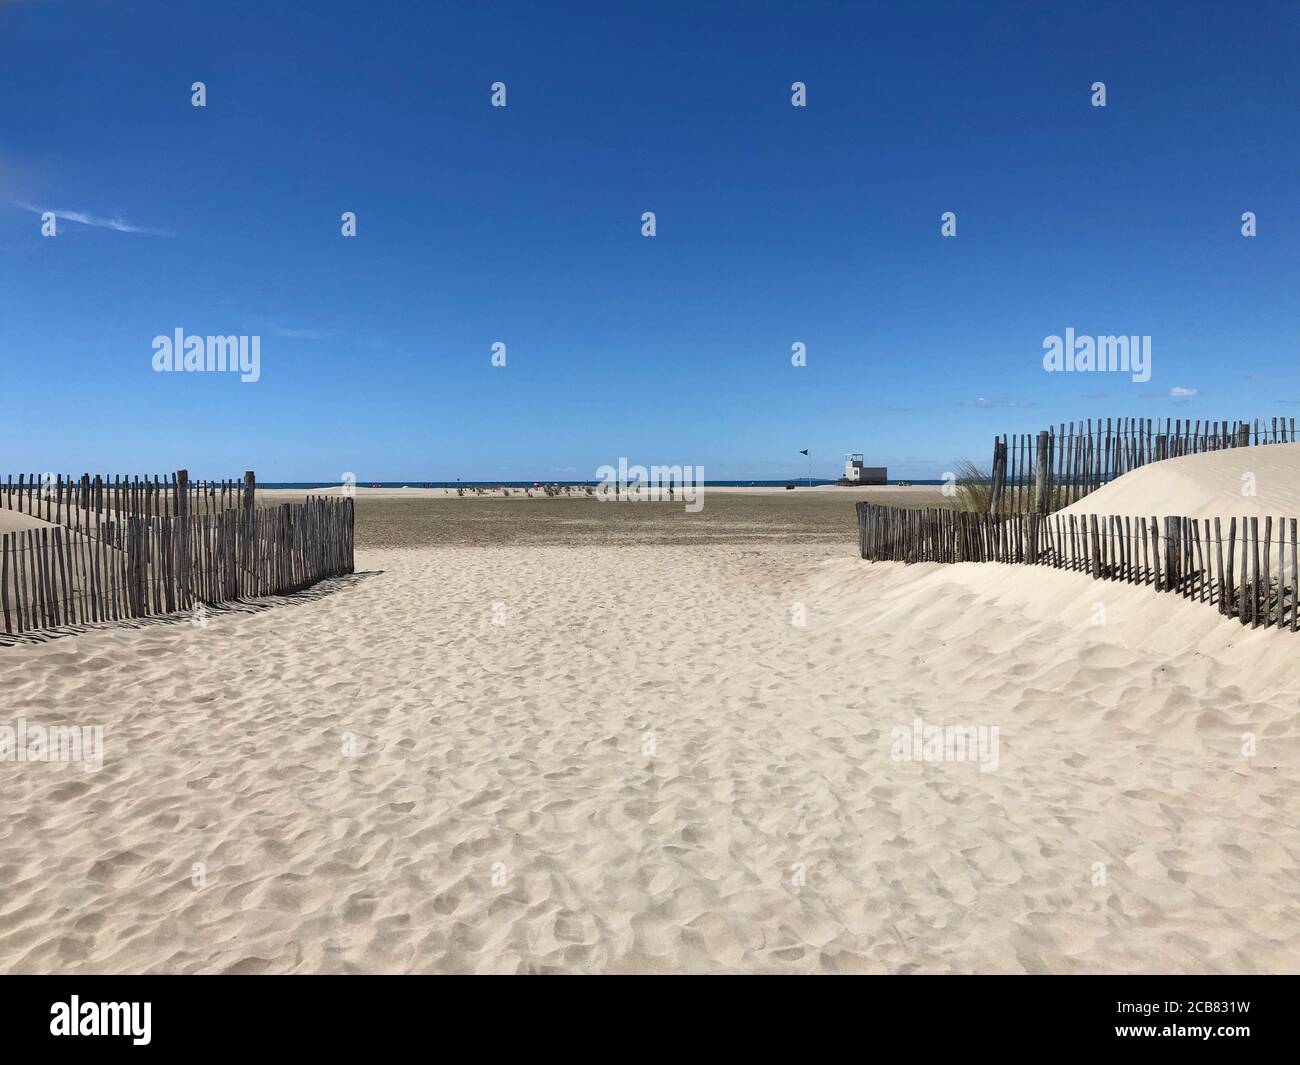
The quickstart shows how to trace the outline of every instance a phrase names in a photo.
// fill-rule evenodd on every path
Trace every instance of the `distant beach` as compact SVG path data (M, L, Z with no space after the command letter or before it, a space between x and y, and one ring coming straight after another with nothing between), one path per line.
M402 481L376 482L359 479L356 485L369 488L431 488L436 489L477 488L528 488L543 485L554 485L572 487L593 487L598 484L597 480L584 481L543 479L518 481L503 480L457 481L427 481L418 479ZM809 478L767 479L731 479L709 480L703 482L708 488L739 487L785 489L789 484L798 488L819 487L836 487L836 480ZM318 480L301 482L259 482L259 486L271 489L285 489L306 490L336 488L340 486L340 481ZM890 479L886 485L943 485L944 481L937 479Z

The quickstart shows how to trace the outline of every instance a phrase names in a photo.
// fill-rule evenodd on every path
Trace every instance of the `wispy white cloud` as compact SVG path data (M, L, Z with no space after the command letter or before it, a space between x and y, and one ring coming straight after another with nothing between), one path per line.
M955 403L959 406L972 407L984 409L997 408L1028 408L1036 405L1036 401L1008 400L995 401L982 396L971 400L960 400Z
M57 219L69 221L92 227L109 229L117 232L164 237L170 237L174 235L167 231L132 224L119 217L107 218L76 210L67 210L37 206L24 202L20 202L16 205L23 209L36 214L53 213Z
M271 332L276 336L293 339L320 340L330 339L332 335L329 331L314 329L300 329L277 326L273 326Z
M1199 389L1190 389L1179 386L1174 386L1169 391L1170 398L1179 398L1195 396L1199 394Z

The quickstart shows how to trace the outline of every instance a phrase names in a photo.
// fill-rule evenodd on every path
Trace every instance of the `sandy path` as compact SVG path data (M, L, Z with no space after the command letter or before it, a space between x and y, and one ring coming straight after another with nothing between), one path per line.
M253 614L214 614L207 629L180 623L98 631L0 655L1 718L105 725L107 757L101 770L0 762L0 970L215 971L1295 971L1300 950L1300 843L1293 827L1300 791L1295 637L1226 625L1210 610L1068 574L995 567L867 566L837 547L454 547L359 553L360 579L341 593ZM936 724L999 725L1000 768L894 762L889 731L917 716ZM1240 755L1246 731L1258 736L1259 755ZM206 887L191 884L194 862L206 863ZM800 602L808 623L790 624Z

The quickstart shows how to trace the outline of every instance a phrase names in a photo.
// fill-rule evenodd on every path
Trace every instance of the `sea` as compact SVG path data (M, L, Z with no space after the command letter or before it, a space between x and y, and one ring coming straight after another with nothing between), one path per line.
M418 480L379 482L358 479L357 486L371 488L495 488L499 487L520 488L539 487L543 485L582 487L600 485L600 480L575 481L569 480L509 481L495 480L422 481ZM704 487L782 487L792 484L798 486L815 486L834 485L836 480L804 477L778 480L717 480L705 479ZM314 490L339 487L339 481L277 482L258 482L258 488ZM945 481L920 479L908 480L887 480L888 485L942 485Z

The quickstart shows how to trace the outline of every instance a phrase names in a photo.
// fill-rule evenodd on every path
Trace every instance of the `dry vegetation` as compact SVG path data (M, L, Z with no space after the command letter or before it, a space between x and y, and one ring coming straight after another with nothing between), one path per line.
M961 460L956 465L957 482L956 509L977 513L987 513L991 495L991 474L968 460Z

